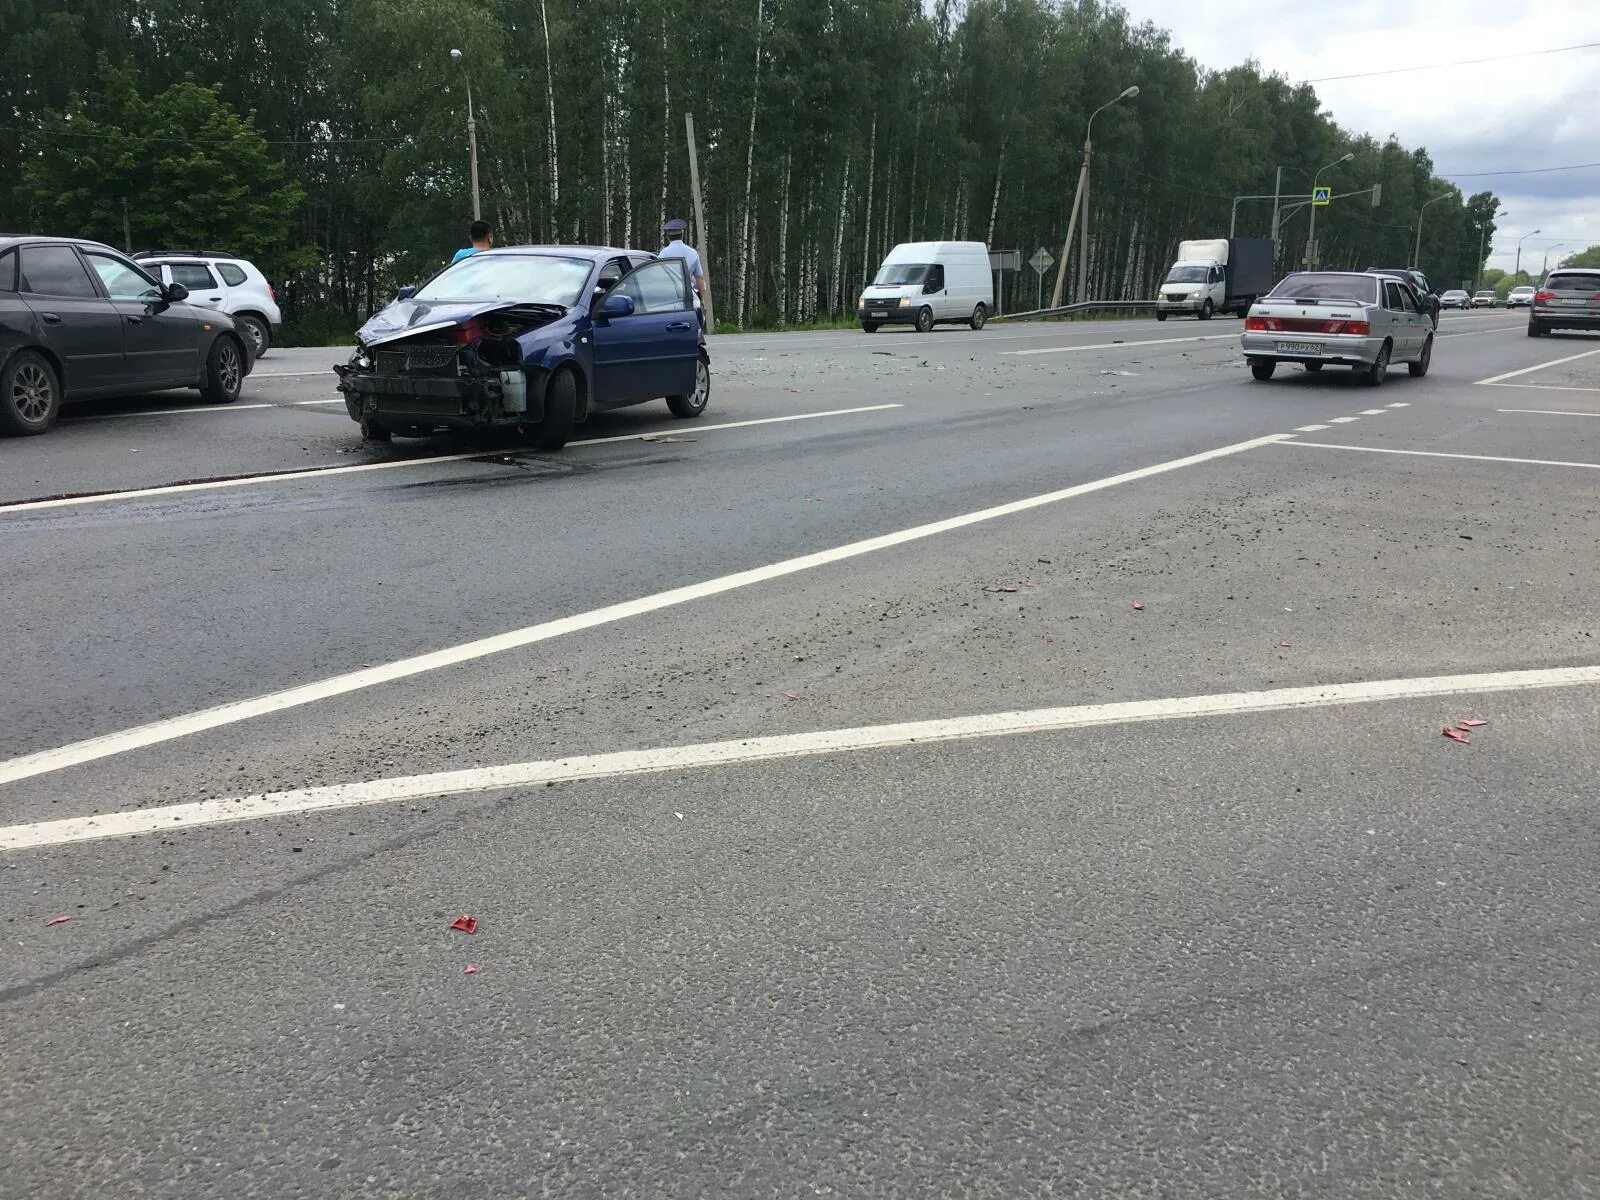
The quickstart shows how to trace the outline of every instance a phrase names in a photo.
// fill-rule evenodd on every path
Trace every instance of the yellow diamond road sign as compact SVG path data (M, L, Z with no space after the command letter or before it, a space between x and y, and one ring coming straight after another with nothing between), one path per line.
M1331 197L1331 186L1315 186L1313 196L1313 206L1329 206Z

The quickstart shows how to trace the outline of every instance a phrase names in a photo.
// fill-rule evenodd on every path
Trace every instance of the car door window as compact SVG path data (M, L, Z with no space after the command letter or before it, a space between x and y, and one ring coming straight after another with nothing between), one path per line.
M936 294L942 292L945 288L945 274L943 266L939 264L935 264L930 268L924 290L930 294Z
M99 295L73 246L56 244L23 247L20 265L20 290L34 295L78 299L98 299Z
M86 251L85 256L91 267L99 277L108 295L114 300L149 301L161 299L160 289L152 280L131 265L106 254Z
M1392 281L1385 281L1385 307L1391 311L1400 312L1405 311L1402 296L1402 290L1398 284Z
M17 255L15 251L8 251L0 254L0 292L16 292L16 267Z
M216 289L218 285L209 268L203 264L172 264L169 268L173 282L181 285L193 292Z
M651 261L627 277L618 288L619 293L630 297L634 301L636 313L652 313L682 311L688 307L688 298L681 259Z

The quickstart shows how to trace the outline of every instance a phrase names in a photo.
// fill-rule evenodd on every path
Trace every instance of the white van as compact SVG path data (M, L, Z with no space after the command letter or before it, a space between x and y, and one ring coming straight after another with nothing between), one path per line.
M935 324L961 322L975 330L982 329L993 306L993 288L988 249L984 243L947 241L899 244L887 255L874 280L859 298L858 315L862 330L871 333L889 323L912 324L920 332L928 332Z

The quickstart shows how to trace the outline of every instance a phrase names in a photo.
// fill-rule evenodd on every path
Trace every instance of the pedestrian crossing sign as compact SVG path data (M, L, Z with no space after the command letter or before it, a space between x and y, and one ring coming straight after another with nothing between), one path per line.
M1331 186L1315 186L1314 189L1312 202L1314 206L1329 206L1331 197Z

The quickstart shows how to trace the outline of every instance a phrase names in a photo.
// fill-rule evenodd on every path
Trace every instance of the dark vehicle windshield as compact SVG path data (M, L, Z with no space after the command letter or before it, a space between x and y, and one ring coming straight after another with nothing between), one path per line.
M1600 272L1582 272L1566 271L1551 274L1545 284L1546 290L1573 291L1586 292L1591 294L1600 293Z
M522 301L571 308L579 302L594 265L586 259L527 254L495 255L478 254L467 258L449 267L418 290L412 299L437 301L474 300Z
M924 283L930 268L929 264L886 264L880 270L874 281L874 286L900 286Z
M1285 277L1269 295L1273 299L1300 300L1330 300L1369 304L1377 303L1378 281L1374 276L1305 273Z
M1191 266L1176 266L1170 270L1164 282L1169 283L1202 283L1208 280L1208 267L1192 264Z

